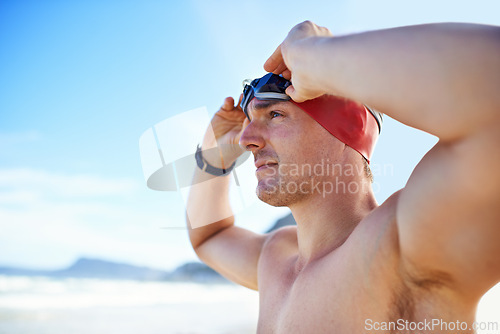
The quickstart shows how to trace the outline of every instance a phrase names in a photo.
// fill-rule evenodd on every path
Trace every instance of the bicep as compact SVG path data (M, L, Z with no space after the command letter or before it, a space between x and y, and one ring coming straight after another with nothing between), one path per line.
M397 216L400 243L402 259L421 272L434 273L443 273L461 287L469 289L473 295L480 295L500 279L500 244L498 240L500 233L500 174L498 170L500 163L500 136L498 131L484 131L474 136L455 143L438 143L422 160L415 169L399 198Z
M258 290L257 273L258 263L262 249L267 239L267 235L260 234L235 226L231 226L222 230L205 241L201 245L197 247L196 252L202 261L227 278L239 284L254 290Z

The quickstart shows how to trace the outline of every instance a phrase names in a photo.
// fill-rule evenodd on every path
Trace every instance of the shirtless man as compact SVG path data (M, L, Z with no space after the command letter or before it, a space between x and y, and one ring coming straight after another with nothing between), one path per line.
M397 28L332 38L329 30L305 21L295 27L264 65L265 70L282 75L294 84L285 90L294 101L267 101L254 98L247 105L248 120L232 98L227 98L211 122L221 152L202 151L204 161L215 168L228 168L246 148L255 156L258 198L272 205L289 207L297 223L297 227L285 227L263 236L235 226L226 195L230 176L213 177L199 168L194 181L201 186L191 191L188 204L189 222L194 227L208 215L230 217L189 231L192 245L200 259L229 279L260 292L259 333L372 333L378 332L471 333L477 304L483 294L500 280L500 72L500 27L463 24L437 24ZM339 140L299 107L300 102L320 97L324 94L342 96L370 106L405 124L438 136L440 140L417 165L405 187L378 206L365 173L318 175L308 172L292 174L289 166L327 162L340 166L354 166L362 171L365 162L359 151ZM286 187L312 181L324 184L333 180L359 184L355 191L312 192L305 188ZM215 146L214 139L206 136L201 149Z

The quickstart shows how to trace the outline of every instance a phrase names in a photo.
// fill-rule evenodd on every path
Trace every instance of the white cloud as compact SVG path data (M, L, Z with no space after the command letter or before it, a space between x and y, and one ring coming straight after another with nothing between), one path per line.
M19 168L15 169L0 169L0 189L6 188L12 191L16 191L18 199L21 191L26 192L29 198L35 195L28 195L29 192L42 191L46 194L51 194L60 196L79 197L105 196L116 195L120 196L130 194L137 190L140 186L136 181L129 179L112 179L104 178L99 176L82 174L78 175L66 175L47 172L42 170L38 170L27 168Z

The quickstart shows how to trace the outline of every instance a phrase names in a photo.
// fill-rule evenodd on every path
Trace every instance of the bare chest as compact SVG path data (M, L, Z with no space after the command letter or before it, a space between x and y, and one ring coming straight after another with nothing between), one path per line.
M473 322L474 314L458 307L451 299L437 291L420 291L409 288L397 274L390 260L385 263L379 262L367 267L360 258L344 256L341 260L328 261L317 263L297 274L293 270L293 261L274 262L263 263L259 279L260 307L258 333L367 333L376 324L416 323L438 319L445 321L462 321ZM405 333L397 330L391 332Z
M341 275L329 272L322 272L319 267L294 277L285 270L278 275L279 279L266 281L264 276L260 290L259 333L355 333L362 329L364 321L368 317L379 319L386 318L388 308L391 302L391 297L389 293L375 289L368 289L362 277L354 277L350 275Z

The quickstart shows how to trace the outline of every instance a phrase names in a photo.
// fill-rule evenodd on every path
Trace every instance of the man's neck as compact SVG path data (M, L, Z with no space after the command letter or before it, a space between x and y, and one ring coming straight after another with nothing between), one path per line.
M344 243L361 220L378 206L370 185L365 191L349 192L350 191L330 193L325 196L319 194L316 196L312 196L300 202L290 206L291 211L297 223L297 234L299 250L299 255L297 263L297 270L300 271L303 267L333 251Z

